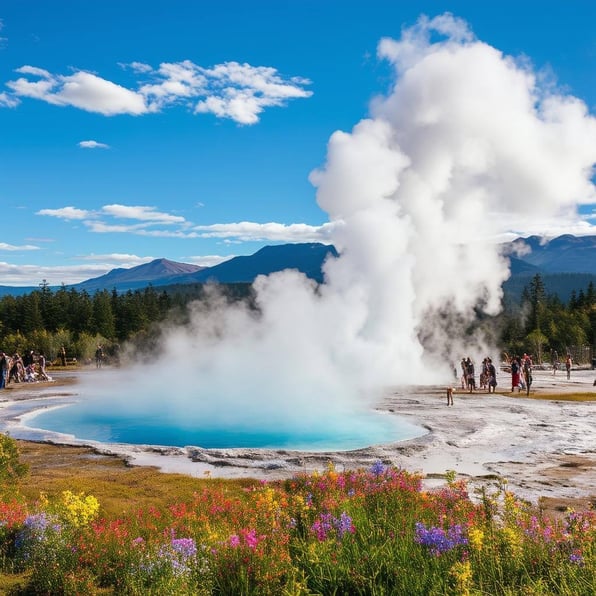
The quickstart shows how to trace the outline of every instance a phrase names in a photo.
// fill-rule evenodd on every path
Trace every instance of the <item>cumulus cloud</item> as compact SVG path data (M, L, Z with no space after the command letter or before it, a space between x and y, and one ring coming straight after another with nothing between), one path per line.
M89 149L93 149L97 148L104 149L109 149L110 147L109 145L93 140L88 140L84 141L80 141L78 144L79 147Z
M209 68L200 67L189 60L172 63L163 63L155 70L149 65L139 62L124 65L141 78L136 89L129 89L90 72L79 70L70 75L57 75L39 67L25 65L15 71L23 76L6 83L13 93L0 95L0 106L15 107L21 97L35 98L54 105L69 106L109 116L121 114L139 115L161 111L168 106L180 104L186 105L195 113L213 113L216 117L231 119L240 124L255 124L265 108L285 106L290 99L311 97L312 92L304 88L311 82L301 77L284 78L275 68L228 62Z
M15 72L37 78L34 80L24 77L6 83L16 97L27 97L41 100L54 105L75 107L86 111L99 113L108 116L123 114L140 115L150 111L142 95L88 72L78 71L71 75L54 75L43 69L27 65L16 70Z

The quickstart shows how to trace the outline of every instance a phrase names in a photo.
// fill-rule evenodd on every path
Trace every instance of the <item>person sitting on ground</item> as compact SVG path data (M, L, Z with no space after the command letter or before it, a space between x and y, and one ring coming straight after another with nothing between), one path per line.
M37 374L35 370L34 364L29 364L25 369L25 379L24 377L25 382L37 382Z

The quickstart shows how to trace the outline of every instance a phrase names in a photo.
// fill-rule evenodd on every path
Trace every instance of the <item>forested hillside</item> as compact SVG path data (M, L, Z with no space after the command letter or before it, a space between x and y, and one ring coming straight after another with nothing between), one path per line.
M253 309L251 284L233 284L189 284L161 287L157 290L151 286L141 290L122 292L102 290L94 293L63 287L54 291L45 284L23 296L5 296L0 299L0 348L10 354L32 350L45 353L50 361L55 359L61 346L65 346L68 357L83 361L91 359L99 342L109 356L114 356L125 342L145 351L151 350L159 333L159 323L169 320L174 324L184 324L188 317L187 305L193 301L205 301L216 289L222 300L230 301L247 300ZM481 327L509 354L528 352L534 354L538 361L550 361L550 353L555 350L561 355L570 351L576 362L590 362L596 338L596 292L593 283L573 291L567 303L547 291L540 273L528 278L521 294L521 302L506 301L502 314L492 318L480 317L470 330Z
M0 300L0 349L10 354L31 349L45 353L49 360L55 359L61 346L65 346L69 358L84 361L92 357L99 342L109 355L114 354L122 343L130 341L143 345L151 335L156 333L155 325L169 318L179 323L184 323L186 315L186 305L193 300L204 300L207 294L212 292L209 285L193 284L155 289L151 285L141 290L122 292L101 290L92 294L63 286L55 292L45 284L41 284L40 288L22 296L3 296ZM229 284L220 286L218 290L225 299L230 301L246 299L250 296L250 284Z

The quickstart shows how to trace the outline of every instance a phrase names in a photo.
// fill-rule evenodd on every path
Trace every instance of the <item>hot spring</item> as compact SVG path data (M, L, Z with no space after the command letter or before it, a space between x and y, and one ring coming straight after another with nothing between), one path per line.
M283 400L268 404L246 396L241 404L235 399L214 396L208 399L197 389L194 399L179 394L166 397L157 396L146 390L134 392L125 384L118 389L112 385L108 395L101 385L86 382L78 395L50 408L31 413L26 420L27 427L73 436L78 439L108 443L118 443L180 447L194 446L206 449L273 449L317 452L328 451L346 451L411 439L425 434L427 430L391 414L366 408L328 406L324 400L314 400L307 406L302 402L294 405Z

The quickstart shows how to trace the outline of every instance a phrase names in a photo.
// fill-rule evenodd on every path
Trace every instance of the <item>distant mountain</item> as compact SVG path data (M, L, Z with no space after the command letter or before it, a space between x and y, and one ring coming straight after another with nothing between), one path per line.
M148 286L180 286L212 281L224 284L251 284L258 275L265 275L286 269L296 269L318 282L323 282L322 265L329 255L338 256L334 246L317 243L302 243L267 246L249 256L240 256L215 266L206 268L162 259L128 269L115 269L104 275L68 287L93 293L102 289L122 291L141 289ZM537 273L542 276L547 293L557 294L563 301L568 301L571 291L585 289L590 281L596 283L596 236L582 236L563 235L548 242L537 236L519 238L515 242L524 242L531 251L523 255L512 252L513 242L503 245L503 250L510 255L511 277L504 285L505 295L514 300L518 300L523 290ZM0 286L0 296L8 294L16 296L30 293L39 286L22 287Z
M302 243L271 246L266 246L250 256L240 256L188 276L180 277L178 282L205 282L212 281L222 283L230 283L253 282L258 275L266 275L287 269L295 269L321 284L323 280L322 266L328 255L339 256L334 246L317 243Z
M157 285L162 285L173 282L178 277L198 272L205 268L195 265L176 262L161 258L129 269L121 268L114 269L104 275L69 286L79 291L85 290L90 293L100 290L106 289L110 290L114 288L120 291L145 287L150 284Z
M514 257L510 257L510 271L512 276L517 275L534 275L537 273L542 273L542 270L538 267L527 262L519 258Z
M585 290L590 282L596 284L596 236L583 236L563 235L550 240L546 240L538 236L531 236L527 238L518 238L515 242L504 245L505 252L510 252L514 243L522 242L531 250L526 254L515 257L511 255L511 276L504 284L503 288L506 296L515 301L519 301L524 288L528 286L535 275L540 273L547 294L553 294L557 296L564 302L568 301L573 291Z
M0 297L7 295L16 296L20 296L24 295L29 294L34 291L40 289L39 286L6 286L0 285Z
M596 274L596 236L575 236L566 234L545 242L540 236L533 236L517 239L524 242L531 250L528 254L517 257L522 261L537 268L544 273L585 273Z

